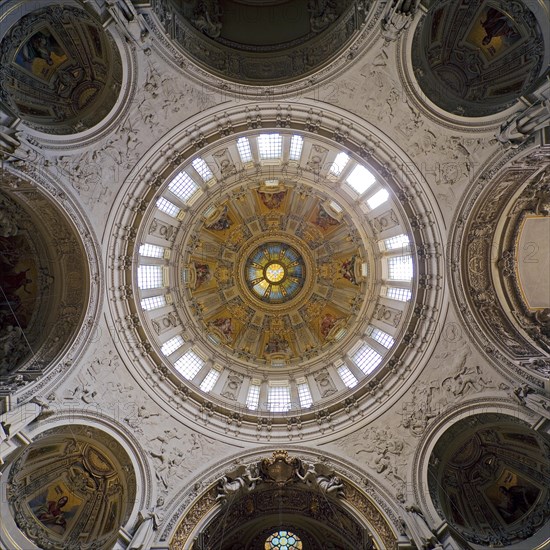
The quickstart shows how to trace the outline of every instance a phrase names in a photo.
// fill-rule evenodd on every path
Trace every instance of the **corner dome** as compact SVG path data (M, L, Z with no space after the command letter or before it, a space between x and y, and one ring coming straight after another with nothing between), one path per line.
M288 82L315 72L329 62L358 35L367 15L367 3L358 3L347 0L284 0L262 1L246 0L193 0L189 2L169 1L154 3L155 13L170 38L194 61L217 76L243 84L260 85Z
M75 226L54 199L39 191L28 182L3 169L0 174L6 186L0 193L0 322L0 383L6 388L19 379L22 384L29 383L54 366L76 339L82 327L91 294L90 271L86 264L86 250Z
M548 512L550 508L550 496L547 482L549 473L548 458L550 443L547 436L519 422L515 418L491 413L461 420L447 430L435 446L431 456L428 470L429 490L437 510L461 536L471 543L484 547L501 547L513 545L517 548L539 548L537 541L529 538L539 533L539 539L546 539L544 525L548 523Z
M416 28L412 45L411 57L417 81L425 95L439 107L448 112L469 117L482 117L500 112L511 106L518 97L531 91L548 66L544 51L548 49L548 13L532 2L535 13L523 2L508 1L504 2L457 2L453 0L441 0L433 3Z
M122 77L122 63L118 49L113 39L96 20L79 8L59 5L46 7L24 15L8 32L2 39L0 60L1 70L0 99L19 117L34 129L50 134L61 135L72 134L93 127L106 117L117 101L121 89Z
M137 490L135 472L130 458L121 444L109 434L98 429L82 425L52 428L36 438L13 464L9 472L8 502L16 523L37 546L45 550L69 550L77 547L86 550L112 548L120 528L130 517Z

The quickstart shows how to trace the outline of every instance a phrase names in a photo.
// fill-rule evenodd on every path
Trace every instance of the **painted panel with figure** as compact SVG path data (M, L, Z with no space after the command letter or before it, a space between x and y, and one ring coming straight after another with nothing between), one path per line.
M536 501L539 493L539 489L524 478L506 469L495 483L485 489L485 493L488 499L495 508L504 522L508 524L513 523L526 514Z
M485 5L475 23L472 27L466 39L471 45L478 49L489 59L499 56L511 48L511 46L521 39L521 35L511 18L501 11L494 7Z
M47 82L49 82L59 66L69 59L69 57L51 31L47 26L31 35L22 45L17 54L15 61L18 65Z
M29 507L35 516L45 527L59 535L62 535L74 525L83 500L77 497L69 488L65 482L61 481L49 486L35 497L29 501Z

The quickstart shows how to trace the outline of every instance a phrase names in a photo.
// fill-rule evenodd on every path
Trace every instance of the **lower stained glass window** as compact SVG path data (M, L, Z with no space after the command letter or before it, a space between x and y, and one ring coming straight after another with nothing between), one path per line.
M276 532L269 536L265 543L265 550L270 550L274 549L283 550L302 550L303 548L302 543L298 536L291 532L282 530L277 532Z

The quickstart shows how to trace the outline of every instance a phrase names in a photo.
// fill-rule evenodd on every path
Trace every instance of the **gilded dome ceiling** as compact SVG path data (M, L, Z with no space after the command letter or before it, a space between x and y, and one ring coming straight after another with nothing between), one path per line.
M134 272L139 312L149 339L161 357L177 375L201 391L229 401L241 401L249 411L268 409L273 412L309 408L313 402L352 388L389 361L409 322L415 288L412 232L395 199L378 172L333 142L287 131L264 131L233 138L189 159L169 173L139 230L138 260Z
M362 243L350 217L343 214L341 207L320 191L304 185L271 181L268 186L260 179L258 185L239 192L239 198L212 208L196 222L196 247L183 256L183 280L187 282L181 292L187 296L199 328L216 347L222 345L248 361L275 362L289 364L311 358L327 351L348 332L350 326L365 305L369 287L366 276L370 245Z

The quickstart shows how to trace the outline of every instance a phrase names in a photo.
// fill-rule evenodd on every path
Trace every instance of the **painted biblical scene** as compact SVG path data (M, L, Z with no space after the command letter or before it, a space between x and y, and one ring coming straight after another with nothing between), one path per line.
M83 501L72 493L64 481L60 481L49 486L42 492L33 499L29 501L29 507L36 518L48 529L59 535L62 535L71 528L75 521L80 507Z
M490 487L486 488L485 493L487 497L505 523L510 524L516 522L526 514L536 502L540 490L534 485L524 478L506 469L501 476Z
M324 234L332 232L341 225L341 213L338 213L330 208L325 204L320 203L316 207L311 216L309 221L322 230Z
M475 47L480 49L487 58L491 59L500 55L521 39L521 34L510 17L498 9L490 5L485 5L481 11L480 16L476 22L472 27L466 39L471 44Z
M49 82L59 66L63 64L69 57L51 31L48 27L45 27L36 32L25 41L19 50L16 57L16 63L21 67L47 82Z
M283 205L287 192L285 191L270 192L264 191L258 191L258 196L260 200L262 205L268 210L273 210L280 209Z

